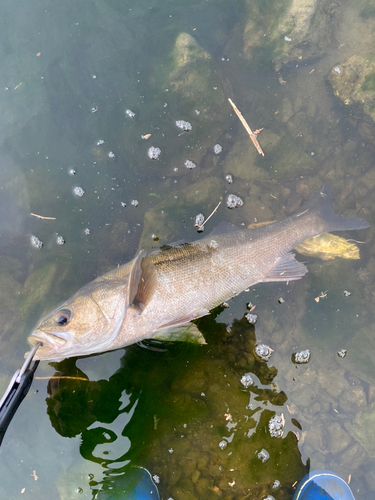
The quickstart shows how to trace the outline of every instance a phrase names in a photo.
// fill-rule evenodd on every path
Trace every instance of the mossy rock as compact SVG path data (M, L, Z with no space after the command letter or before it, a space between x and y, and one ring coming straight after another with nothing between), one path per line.
M355 54L342 63L335 65L329 73L329 81L332 87L335 96L339 98L341 102L347 105L351 105L355 104L360 105L364 113L370 117L375 122L375 62L364 58Z

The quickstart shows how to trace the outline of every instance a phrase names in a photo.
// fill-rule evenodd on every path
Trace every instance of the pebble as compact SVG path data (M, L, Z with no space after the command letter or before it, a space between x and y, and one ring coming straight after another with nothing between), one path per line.
M242 385L246 388L247 388L253 385L254 383L254 381L250 373L245 373L242 377L240 381Z
M182 120L178 120L175 122L177 127L185 131L189 131L192 130L192 126L189 122Z
M247 320L250 324L255 325L257 322L258 317L257 314L249 313L248 312L245 316Z
M283 436L285 421L283 414L278 415L277 413L276 415L269 420L268 426L271 437L275 437L280 438Z
M243 205L243 202L241 198L233 194L229 194L227 200L227 207L231 209L239 207Z
M222 146L219 144L215 144L214 148L212 149L214 149L214 153L216 154L220 154L222 151Z
M135 115L136 114L129 109L128 108L125 112L125 113L128 117L133 118Z
M255 346L255 354L261 359L265 361L267 361L270 359L273 352L273 349L272 349L268 346L264 344L259 344Z
M263 449L257 454L257 458L263 462L261 463L265 463L270 457L270 456L267 450Z
M190 160L185 160L187 161L183 164L189 169L193 169L196 168L196 164Z
M57 236L56 243L59 245L63 245L65 242L64 238L61 236Z
M225 180L230 184L234 183L233 182L233 178L232 174L228 174L225 176Z
M77 186L73 188L73 194L79 197L82 197L84 193L84 191L82 187Z
M297 364L304 364L309 362L311 355L310 350L308 349L301 351L293 354L292 357L293 362Z
M149 148L148 153L149 158L153 159L154 160L158 159L159 155L160 157L161 152L160 148L154 147L153 146Z
M30 239L32 246L33 246L38 249L41 249L43 245L42 241L37 238L36 236L32 235Z

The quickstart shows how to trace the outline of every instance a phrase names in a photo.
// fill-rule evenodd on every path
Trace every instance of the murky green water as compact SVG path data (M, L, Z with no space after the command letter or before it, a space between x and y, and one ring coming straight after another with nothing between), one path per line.
M295 1L134 1L51 2L39 0L32 2L2 2L0 41L0 299L0 391L4 390L28 348L26 338L40 317L93 278L132 258L139 247L147 250L170 241L199 239L194 223L197 214L209 215L221 199L222 204L206 226L207 233L222 219L241 225L284 218L298 208L324 182L334 187L337 213L364 217L372 223L371 229L345 236L362 241L360 261L306 259L309 272L301 281L288 284L259 284L198 322L208 345L171 344L134 346L101 355L40 364L32 388L8 430L0 450L1 499L125 499L132 466L146 467L157 478L162 499L186 500L201 499L291 499L297 483L309 469L328 468L350 481L357 500L373 497L375 490L375 379L373 318L375 269L373 263L375 156L372 77L375 73L373 40L375 21L369 1L338 7L322 0L314 6ZM228 103L228 97L234 100L253 130L265 127L258 137L266 156L260 157ZM282 437L271 437L269 419L281 413L286 421ZM262 342L274 350L268 363L255 358L254 347ZM231 211L224 206L228 194L240 195L245 205ZM292 354L309 348L312 355L308 364L293 364ZM254 328L244 317L251 301L259 318ZM188 121L193 129L186 133L176 126L176 120ZM240 379L249 372L255 383L245 388ZM158 160L148 158L151 146L161 150ZM41 250L31 246L31 235L43 242ZM264 463L258 455L264 449L270 456ZM197 166L190 170L183 165L188 159ZM348 353L343 359L336 354L344 348ZM82 188L83 196L74 195L74 188ZM213 151L216 143L223 148L218 155Z

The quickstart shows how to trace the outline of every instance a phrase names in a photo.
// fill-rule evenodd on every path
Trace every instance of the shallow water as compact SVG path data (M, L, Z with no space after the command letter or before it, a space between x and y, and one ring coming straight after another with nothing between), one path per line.
M138 248L151 249L172 241L197 239L196 216L201 213L207 218L221 200L222 204L205 226L205 235L222 219L240 226L282 218L296 210L322 183L334 187L336 212L364 217L372 224L370 230L344 235L362 241L360 261L306 259L309 272L301 281L287 284L259 284L197 322L208 345L146 343L95 356L40 364L32 388L9 427L0 450L0 498L87 499L124 498L130 466L144 467L159 478L158 486L162 499L263 498L291 499L297 483L309 469L329 468L350 482L357 500L373 497L375 489L375 402L375 379L373 322L374 146L371 139L372 121L358 106L344 106L328 84L329 71L350 56L371 54L374 17L361 14L367 3L329 13L338 22L335 33L323 29L321 41L310 41L311 54L283 64L275 71L281 52L274 34L290 2L158 1L35 2L2 2L0 108L2 112L0 150L0 316L1 320L0 389L2 393L28 347L26 338L39 318L90 280L133 257ZM259 156L228 102L231 97L254 130L264 127L258 138L266 156ZM272 436L268 421L277 414L286 420L281 437ZM259 343L274 349L268 362L258 359L253 352ZM245 204L232 209L225 207L229 193L241 198ZM309 363L294 364L294 354L309 349ZM254 327L246 319L250 301L258 318ZM245 387L240 379L249 372L255 384ZM175 125L179 119L192 124L189 132ZM149 148L160 148L158 159L150 158ZM30 243L32 235L44 244L38 249ZM348 352L343 359L337 354L342 348Z

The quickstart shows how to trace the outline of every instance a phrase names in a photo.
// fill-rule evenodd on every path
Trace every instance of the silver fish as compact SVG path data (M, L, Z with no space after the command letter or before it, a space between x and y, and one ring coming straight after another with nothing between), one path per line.
M187 340L205 343L204 338L192 321L209 313L212 309L259 282L291 281L302 278L307 272L306 266L296 261L291 250L308 238L330 231L363 229L369 227L368 221L358 218L345 218L332 212L332 190L324 188L312 196L308 203L293 215L279 222L255 229L241 230L230 224L222 222L207 236L195 242L169 245L147 255L143 250L130 262L115 269L87 284L41 322L28 339L32 346L39 342L43 344L37 351L35 359L50 360L61 360L67 357L86 355L116 349L147 339L176 340Z

